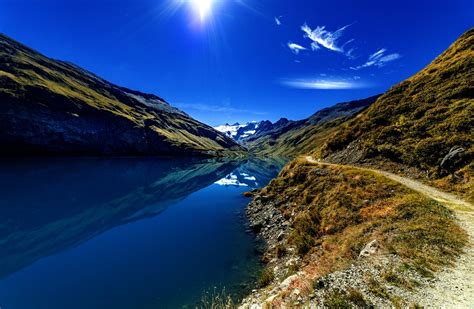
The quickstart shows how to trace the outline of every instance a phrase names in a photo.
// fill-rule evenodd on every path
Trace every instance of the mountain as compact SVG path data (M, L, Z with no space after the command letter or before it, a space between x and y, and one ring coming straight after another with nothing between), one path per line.
M171 106L162 98L117 86L71 63L50 59L0 33L0 143L2 147L2 155L191 155L220 155L232 151L244 150L231 139L210 127L195 120L183 112Z
M449 189L459 183L459 190L473 193L472 184L474 149L474 27L461 36L456 42L424 69L410 78L393 87L366 110L340 127L326 139L323 147L314 154L325 160L338 163L367 164L394 171L413 170L419 172L420 177L434 179L446 178L442 181L438 181L436 185Z
M290 122L287 118L282 118L274 123L267 120L258 122L256 121L249 122L245 124L235 123L231 125L227 123L220 126L214 127L214 129L225 134L229 137L240 143L244 143L246 141L250 139L254 139L255 137L264 135L267 132L274 130L283 126Z
M235 123L231 125L227 123L216 127L213 128L216 130L235 140L235 141L239 141L251 135L255 134L256 131L261 123L262 122L252 121L254 122L249 122L245 124Z
M332 133L337 126L349 118L353 116L374 102L379 96L374 96L366 99L342 103L320 110L310 117L306 119L298 121L290 121L283 119L274 124L271 128L264 130L258 134L254 134L246 139L243 144L254 154L268 156L282 156L289 157L294 156L300 153L312 151L328 134Z

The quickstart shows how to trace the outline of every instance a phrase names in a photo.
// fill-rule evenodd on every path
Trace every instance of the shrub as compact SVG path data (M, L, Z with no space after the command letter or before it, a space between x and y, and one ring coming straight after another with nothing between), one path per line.
M272 270L267 268L261 272L259 277L257 281L257 286L258 288L262 288L268 286L274 279L274 274Z
M348 302L347 297L342 291L338 290L331 290L325 298L324 303L325 307L329 308L330 309L348 309L352 308L351 304Z

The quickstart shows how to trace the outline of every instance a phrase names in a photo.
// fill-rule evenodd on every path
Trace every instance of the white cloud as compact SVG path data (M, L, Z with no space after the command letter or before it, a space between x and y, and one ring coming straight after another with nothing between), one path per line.
M366 63L363 64L355 67L351 67L352 70L361 70L359 69L375 66L380 68L381 67L385 66L387 63L398 59L401 58L401 55L397 53L394 53L386 55L385 54L387 50L383 48L370 55Z
M282 16L277 16L279 17L274 17L275 22L278 26L282 25L282 24L281 20Z
M325 26L319 26L312 30L306 23L300 29L305 33L304 37L309 38L312 42L311 46L313 50L317 50L323 47L330 50L335 52L344 53L344 47L353 41L353 38L342 45L338 45L338 40L342 35L345 29L346 29L351 25L347 25L333 32L328 31Z
M311 42L311 47L313 51L315 51L319 49L320 49L320 47L317 43L313 42L312 44Z
M300 51L305 50L306 50L306 48L300 45L295 43L289 42L287 45L294 54L299 54Z
M332 90L352 89L365 88L369 86L361 82L348 79L284 79L279 82L282 84L289 87L303 89L309 89Z
M199 104L176 104L177 107L181 109L188 109L202 111L206 112L221 113L240 113L258 115L264 115L268 114L266 112L262 112L244 109L240 109L227 106L210 105L206 104L201 104L197 103Z

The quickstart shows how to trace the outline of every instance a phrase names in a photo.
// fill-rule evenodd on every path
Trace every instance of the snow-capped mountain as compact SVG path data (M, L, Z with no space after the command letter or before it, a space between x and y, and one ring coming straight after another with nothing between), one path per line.
M233 139L238 142L243 142L271 131L277 128L280 128L292 122L285 118L283 118L278 121L274 123L267 120L263 121L255 121L249 122L245 124L236 123L231 125L227 123L224 125L214 127L216 130L225 134Z
M223 133L237 141L240 141L256 133L259 127L262 122L253 121L245 124L235 123L231 125L227 123L223 125L215 127L213 128L218 131Z

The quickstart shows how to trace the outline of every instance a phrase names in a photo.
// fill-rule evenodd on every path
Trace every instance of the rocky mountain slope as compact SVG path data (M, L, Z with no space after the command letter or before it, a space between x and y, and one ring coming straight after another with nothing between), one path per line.
M373 103L379 96L375 96L365 99L342 103L320 110L310 117L306 119L298 121L280 121L272 127L258 134L253 135L244 140L243 143L253 154L268 156L280 156L291 157L301 153L310 152L320 145L322 141L336 129L338 125L350 118Z
M2 147L1 155L206 155L221 155L230 151L244 150L231 139L209 127L193 119L181 111L171 106L160 97L135 91L114 85L70 63L50 59L23 45L0 33L0 143Z
M334 162L369 164L382 168L396 171L412 169L416 171L422 176L433 180L439 186L447 190L454 189L471 195L474 190L472 185L474 149L474 28L466 32L450 47L429 65L414 76L393 87L365 111L353 119L342 125L326 139L324 147L314 152L318 157Z

